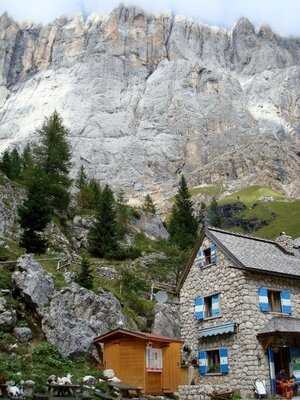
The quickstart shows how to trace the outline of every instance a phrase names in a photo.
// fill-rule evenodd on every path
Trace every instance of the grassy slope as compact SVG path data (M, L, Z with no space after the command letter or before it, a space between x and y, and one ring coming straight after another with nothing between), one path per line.
M269 238L276 238L281 232L285 232L293 237L300 237L300 200L296 200L290 201L286 200L282 194L274 191L270 188L258 186L251 186L251 187L243 189L226 197L219 202L221 204L225 204L236 201L241 201L247 206L247 210L241 213L240 216L247 219L255 217L260 219L264 219L268 221L268 225L259 229L254 233L258 236ZM272 196L274 200L273 202L263 202L259 200L263 197L267 197Z

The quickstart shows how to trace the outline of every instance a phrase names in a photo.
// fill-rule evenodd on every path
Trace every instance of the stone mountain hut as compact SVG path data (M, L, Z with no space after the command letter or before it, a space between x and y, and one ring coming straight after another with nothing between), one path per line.
M95 344L101 352L102 358L101 367L104 369L113 369L117 377L124 383L141 388L143 393L148 394L157 394L172 393L176 391L179 385L185 384L186 380L186 370L181 367L181 353L182 341L180 340L152 334L122 329L116 329L94 339Z
M288 250L277 242L222 230L207 226L202 232L199 242L182 275L178 288L180 295L181 336L190 350L192 358L198 360L198 366L194 374L195 386L187 386L180 388L181 398L191 400L199 398L199 394L211 389L222 391L229 390L237 390L246 398L253 396L253 381L258 378L266 381L268 392L274 395L280 390L276 385L276 375L283 369L296 378L300 389L300 256L297 240Z

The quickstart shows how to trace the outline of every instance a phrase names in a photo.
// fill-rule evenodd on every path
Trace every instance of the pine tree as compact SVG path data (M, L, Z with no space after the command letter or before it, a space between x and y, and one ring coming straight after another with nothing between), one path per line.
M218 204L216 199L214 197L208 209L208 220L209 224L215 227L221 227L222 223L222 219L218 208Z
M7 150L4 151L1 162L1 170L9 179L11 175L11 159L10 152Z
M193 214L193 204L191 200L191 196L188 189L186 181L183 175L182 176L179 185L178 192L175 197L175 204L173 205L168 229L170 234L170 238L172 242L182 249L185 249L192 246L196 239L198 224L196 219Z
M10 170L10 179L15 180L19 178L21 174L21 172L22 164L20 156L17 150L18 149L13 149L10 156L10 161L11 165Z
M86 288L87 289L91 290L93 287L93 278L91 266L89 261L87 257L83 255L81 263L80 270L80 271L76 278L76 282L81 286Z
M148 194L147 194L144 200L143 209L145 213L151 214L155 215L156 213L156 209L152 199L150 195Z
M97 209L97 214L96 221L91 227L88 235L89 249L90 253L94 256L102 258L105 257L112 257L119 251L118 240L118 228L116 216L115 203L113 193L107 184L102 192Z
M87 175L86 175L84 166L82 165L81 164L80 171L79 169L75 185L78 189L81 189L85 187L88 183Z
M18 209L19 222L23 230L20 243L22 247L24 247L28 253L37 253L39 254L45 252L47 245L46 241L42 237L42 233L46 226L51 220L53 214L53 210L49 202L47 191L47 180L44 173L36 168L33 174L34 177L29 185L27 197L23 203Z
M22 168L21 177L26 186L27 184L28 186L28 181L30 181L32 172L33 172L34 166L34 162L31 147L28 143L24 149L21 156L21 160Z
M44 123L41 129L36 132L40 140L38 145L34 148L34 157L36 162L40 169L44 171L47 176L48 184L49 184L48 191L53 208L59 212L64 212L68 207L70 200L69 188L71 184L71 181L68 175L71 167L71 151L67 139L69 132L64 126L61 118L56 111L44 122Z

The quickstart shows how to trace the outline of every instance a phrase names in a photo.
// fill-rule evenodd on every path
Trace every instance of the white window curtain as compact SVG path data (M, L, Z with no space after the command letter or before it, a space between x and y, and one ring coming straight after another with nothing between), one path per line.
M162 356L162 349L150 347L150 346L146 348L146 365L147 371L156 372L161 372L162 370L163 365Z

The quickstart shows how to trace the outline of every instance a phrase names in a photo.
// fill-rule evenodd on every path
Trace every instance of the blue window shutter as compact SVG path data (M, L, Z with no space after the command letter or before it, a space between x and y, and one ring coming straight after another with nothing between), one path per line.
M212 296L212 316L219 316L220 314L220 294L217 294Z
M199 296L195 300L195 318L198 320L203 320L204 316L204 298Z
M228 357L228 352L227 348L221 348L219 349L220 361L220 371L222 374L226 374L229 372Z
M216 264L217 262L217 248L215 243L212 243L210 249L211 247L211 262L212 264Z
M199 249L199 250L196 257L195 262L197 266L202 267L203 267L205 262L205 258L204 253L202 249Z
M268 298L268 289L263 287L258 290L259 299L259 303L260 309L262 312L266 312L270 311L270 308Z
M199 374L203 376L204 375L207 373L208 367L207 352L205 351L200 351L199 354Z
M290 292L289 290L284 290L280 292L281 300L281 305L282 313L287 314L292 314L291 297Z

